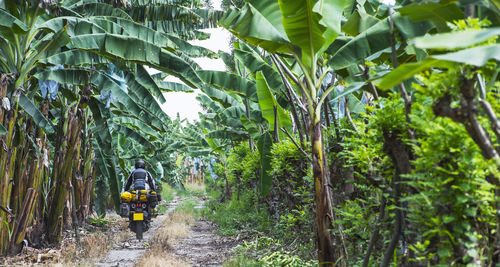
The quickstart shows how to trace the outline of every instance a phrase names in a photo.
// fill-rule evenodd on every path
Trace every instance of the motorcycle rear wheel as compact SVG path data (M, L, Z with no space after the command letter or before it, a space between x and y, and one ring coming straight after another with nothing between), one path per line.
M143 226L144 224L141 220L140 222L136 222L135 225L136 229L135 227L136 238L139 240L142 240L143 238Z

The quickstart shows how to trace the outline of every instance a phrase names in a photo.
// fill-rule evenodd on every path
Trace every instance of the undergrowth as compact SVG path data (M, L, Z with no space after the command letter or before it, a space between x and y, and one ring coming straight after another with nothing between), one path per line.
M219 233L225 235L236 235L247 241L233 250L234 256L223 266L309 266L318 265L312 260L316 258L313 232L312 193L312 178L302 155L291 142L284 141L273 145L271 152L272 156L271 169L269 173L273 176L273 183L270 193L264 196L259 193L258 187L260 174L259 163L260 156L258 151L250 151L246 144L236 146L228 158L226 167L221 164L215 167L219 180L207 179L207 193L210 199L203 211L204 217L218 224ZM226 181L221 177L226 177L230 187L230 195L226 189Z
M224 267L247 267L260 266L279 267L283 266L292 267L302 267L317 266L318 264L316 260L305 260L296 255L294 255L290 252L285 250L279 240L268 237L258 237L251 241L247 242L246 241L242 244L236 247L233 251L236 255L235 257L224 264Z
M167 211L169 204L174 198L176 194L176 190L171 187L171 186L164 182L162 182L162 187L161 194L162 200L158 205L158 211L160 214L164 214Z

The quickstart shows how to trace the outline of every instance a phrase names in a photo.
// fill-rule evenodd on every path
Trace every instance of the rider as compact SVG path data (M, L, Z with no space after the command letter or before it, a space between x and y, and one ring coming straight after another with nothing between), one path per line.
M155 185L154 180L149 172L145 170L145 162L142 160L137 160L135 163L135 170L131 172L128 178L125 186L123 191L128 191L133 182L133 190L142 190L149 189L155 192ZM150 212L154 214L158 212L156 208L157 202L153 201L149 203L149 208L151 208Z
M155 191L155 184L153 179L151 175L148 171L145 170L145 162L142 160L137 160L135 163L135 170L131 172L131 173L128 178L126 184L124 188L124 191L128 191L133 182L133 189L136 190L142 190L146 189L146 183L149 187L149 189Z

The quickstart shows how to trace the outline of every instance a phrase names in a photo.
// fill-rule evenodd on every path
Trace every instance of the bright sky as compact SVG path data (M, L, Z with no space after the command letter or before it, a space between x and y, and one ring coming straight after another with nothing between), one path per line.
M199 90L197 90L193 93L174 92L164 93L166 100L165 104L162 105L163 110L173 119L175 119L178 112L181 119L186 119L191 122L199 120L198 113L203 111L195 98L197 95ZM217 53L220 49L225 52L230 52L229 44L230 36L229 32L222 28L216 28L214 29L208 29L203 31L211 34L211 37L207 40L190 42L191 44L205 47ZM221 59L197 58L193 60L199 64L202 69L207 70L214 70L225 71L224 65ZM212 0L215 9L219 9L220 5L220 0ZM167 79L170 81L181 82L177 79Z

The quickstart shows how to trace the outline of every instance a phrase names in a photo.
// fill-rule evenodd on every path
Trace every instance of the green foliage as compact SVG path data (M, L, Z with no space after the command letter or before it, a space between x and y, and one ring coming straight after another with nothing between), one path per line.
M250 152L247 143L237 145L228 157L227 171L233 194L228 200L219 193L209 190L208 194L213 200L209 201L207 207L203 212L205 217L216 222L219 226L219 231L224 234L266 235L276 240L276 250L269 250L261 246L254 247L255 251L251 253L238 253L235 258L230 261L226 266L281 266L288 263L294 266L300 266L307 263L300 259L309 259L314 256L315 244L313 226L314 218L313 213L312 176L304 156L291 141L272 144L270 155L270 170L269 175L273 177L273 185L268 195L264 198L258 194L259 174L258 170L260 157L258 152ZM221 178L224 169L223 164L218 164L216 170ZM220 179L217 183L221 191L224 192L224 181ZM223 203L214 199L225 199ZM262 255L257 257L253 254Z
M108 223L109 225L109 220L105 219L104 218L105 215L104 214L99 216L94 218L95 217L88 217L88 219L92 225L99 227L107 227Z
M288 141L274 144L271 151L272 158L271 163L272 168L270 174L274 178L273 189L270 194L269 199L277 199L279 204L271 210L275 215L279 215L276 226L274 227L272 236L279 239L284 243L291 243L299 241L300 245L294 246L294 252L303 258L309 258L315 246L314 240L315 240L313 227L314 223L314 214L313 207L314 203L313 194L313 181L312 174L303 155L292 142ZM270 200L269 204L274 204Z
M421 238L420 242L411 247L421 256L415 260L429 261L444 264L457 259L462 262L485 261L488 257L486 249L489 245L488 232L496 228L494 186L486 181L487 175L497 175L494 162L484 160L481 152L464 127L461 123L457 123L448 118L434 116L432 108L438 98L445 94L452 94L457 101L451 105L460 106L458 90L463 71L462 66L441 72L425 73L418 77L423 85L415 85L418 90L417 99L412 120L419 134L418 139L419 146L413 147L417 158L413 161L415 168L407 183L418 192L404 198L408 203L410 221L418 225L418 233ZM496 112L500 111L497 107Z
M344 149L341 155L345 154L350 165L356 166L360 172L374 176L384 174L390 174L392 171L392 162L384 151L383 135L385 131L389 133L393 132L406 137L405 125L404 102L397 94L391 94L388 98L384 99L377 103L382 108L371 107L367 107L367 113L362 113L358 124L356 124L359 130L360 135L346 135L346 141L342 144ZM391 117L386 115L391 113Z
M291 253L283 250L282 245L279 240L267 237L260 237L250 242L245 242L241 245L237 246L234 250L236 257L224 264L224 266L231 267L263 266L276 267L282 266L299 267L317 266L317 260L312 260L306 261Z
M168 208L169 203L174 199L175 195L175 191L171 186L164 182L161 182L162 189L160 193L161 193L162 199L158 206L158 212L161 214L165 213Z
M305 171L299 169L301 166L298 167L296 163L304 160L304 156L296 147L291 141L286 140L280 143L273 144L271 151L271 163L272 169L271 174L274 175L282 174L289 175L299 176ZM301 173L296 173L297 170Z
M251 152L247 143L242 143L234 148L233 152L228 158L227 165L228 173L228 177L231 183L236 185L240 188L251 183L256 183L255 179L259 174L258 169L260 165L260 156L257 151Z
M195 218L200 218L201 216L201 207L198 207L199 203L200 202L194 199L187 199L182 201L178 204L178 205L175 210L177 212L184 212L190 214Z
M228 235L235 235L242 231L251 230L263 232L269 229L272 224L271 219L267 211L259 206L255 192L243 191L239 197L239 198L234 195L230 200L224 203L217 203L216 201L212 201L207 204L207 208L203 210L203 215L204 217L217 223L219 227L218 230L221 234Z

